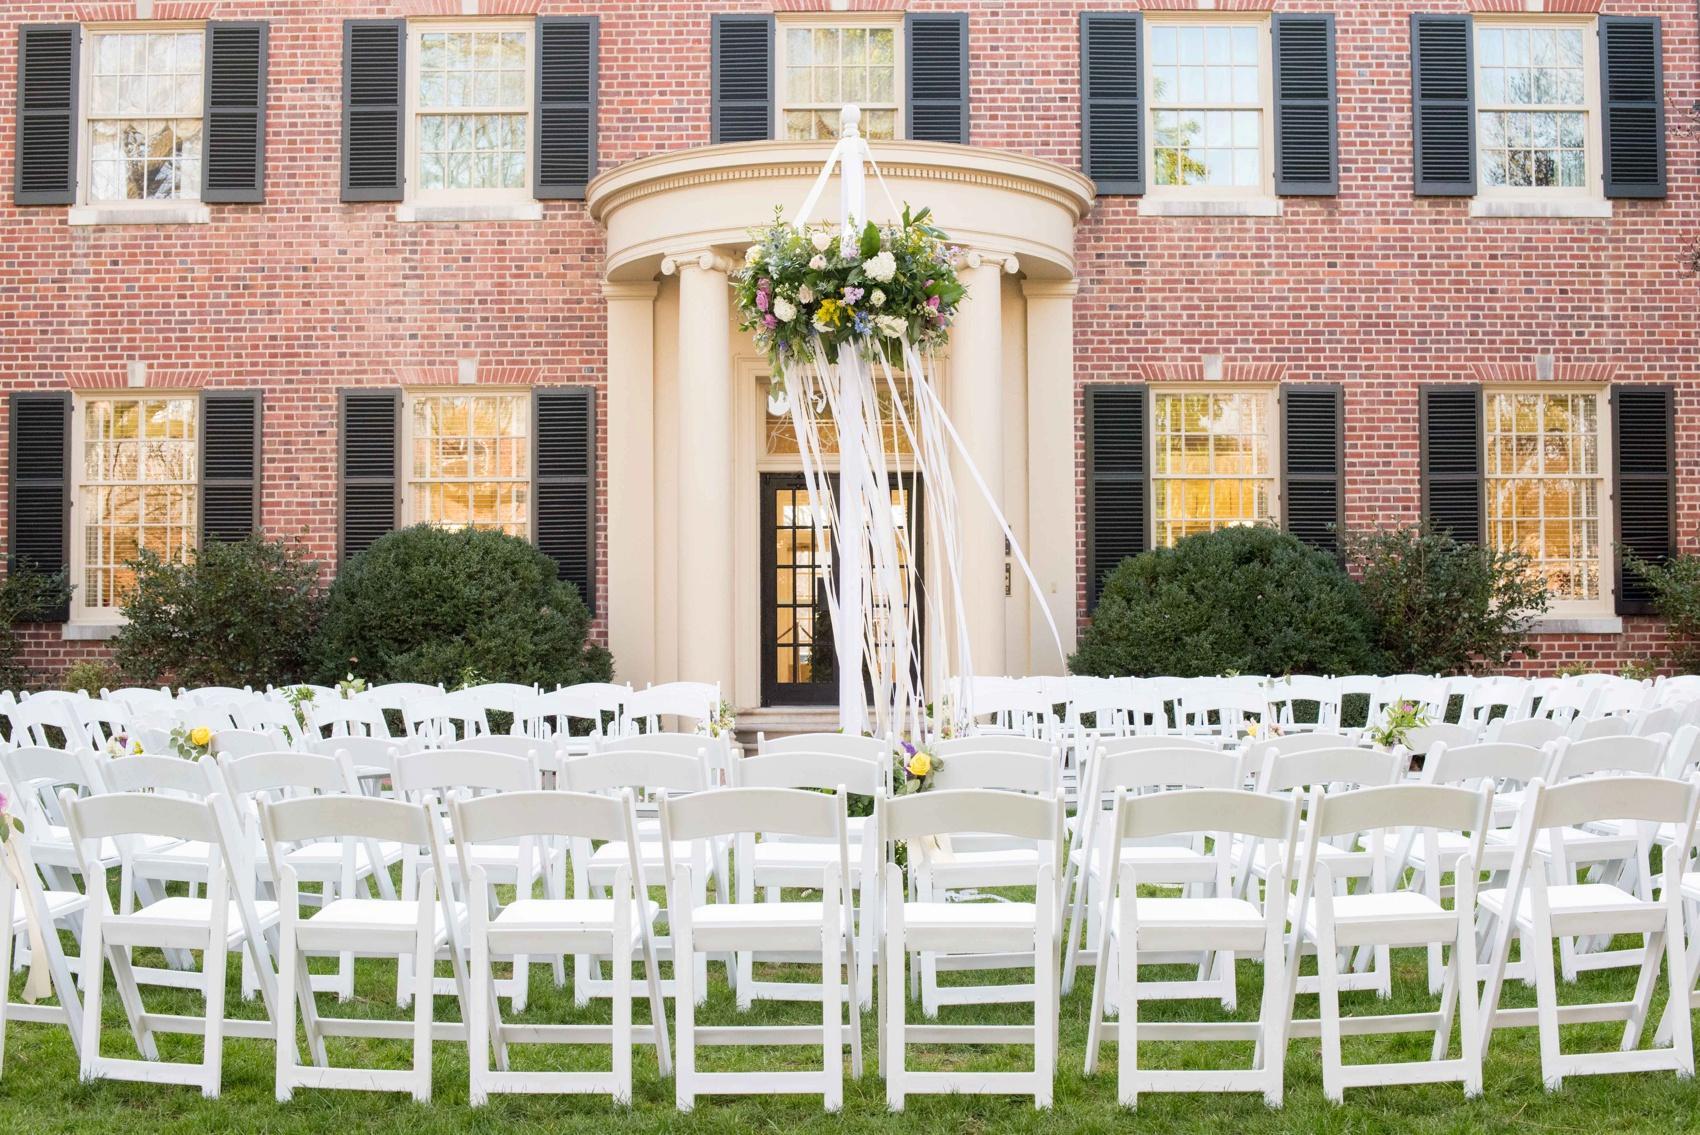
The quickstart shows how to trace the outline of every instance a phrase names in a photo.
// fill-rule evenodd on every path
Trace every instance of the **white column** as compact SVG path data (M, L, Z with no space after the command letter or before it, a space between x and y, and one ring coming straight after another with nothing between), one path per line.
M992 497L1001 506L1003 496L1004 438L1001 274L1019 270L1015 258L970 251L958 274L968 291L951 327L950 414L966 449ZM984 675L1005 674L1005 539L994 514L966 464L958 458L953 467L961 528L961 564L964 611L972 659L955 661L958 669Z
M680 279L678 342L678 435L676 439L679 476L677 548L664 550L680 561L678 631L679 679L688 681L721 682L729 690L734 679L733 404L731 369L729 261L708 249L666 256L661 270Z
M1074 281L1029 280L1022 285L1026 303L1027 396L1026 413L1028 539L1024 548L1061 639L1061 655L1040 607L1031 606L1029 619L1030 673L1062 675L1067 655L1075 649L1078 590L1076 547L1078 500L1076 491L1073 350L1073 301L1078 288Z
M656 603L654 383L655 379L654 305L658 289L654 282L603 283L607 306L607 505L604 511L608 554L606 597L609 642L619 679L639 686L656 680Z

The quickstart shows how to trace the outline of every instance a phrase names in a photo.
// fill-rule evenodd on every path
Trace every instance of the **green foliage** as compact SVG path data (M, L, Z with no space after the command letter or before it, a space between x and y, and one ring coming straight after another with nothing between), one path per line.
M0 578L0 689L22 689L30 684L32 676L22 657L22 643L15 629L16 624L43 620L50 617L68 601L70 589L65 573L48 574L15 568Z
M1549 608L1547 586L1521 551L1461 543L1425 525L1378 529L1345 534L1346 556L1374 618L1377 640L1391 671L1410 673L1468 673L1500 670L1515 656L1537 657L1528 639L1530 622Z
M416 681L458 688L470 673L482 681L560 684L610 680L613 660L605 648L586 644L590 615L574 586L558 580L554 561L526 541L496 532L469 529L454 531L418 526L386 535L349 562L331 588L313 662L313 672L327 684L353 669L369 682Z
M122 607L127 622L115 640L117 666L130 681L143 685L226 686L285 684L299 681L305 674L312 638L322 605L318 566L299 544L253 537L237 542L210 542L182 562L166 561L147 551L136 564L136 586Z
M67 670L61 682L61 689L72 692L83 691L98 697L101 690L114 688L122 682L120 676L113 664L103 659L83 659L71 665Z
M1680 672L1700 671L1700 555L1690 553L1675 556L1660 565L1629 555L1627 559L1628 569L1637 573L1649 584L1653 593L1652 604L1655 612L1665 620L1670 646L1668 663Z
M1105 676L1203 676L1223 674L1358 673L1373 670L1378 661L1371 637L1372 621L1357 587L1334 559L1271 527L1229 528L1183 539L1170 549L1158 549L1126 560L1109 575L1095 615L1070 663L1073 674Z

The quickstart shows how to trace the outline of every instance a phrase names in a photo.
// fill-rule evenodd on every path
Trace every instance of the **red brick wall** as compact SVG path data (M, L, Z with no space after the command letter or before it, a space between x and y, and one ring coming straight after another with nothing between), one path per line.
M1610 364L1617 379L1679 381L1680 527L1686 537L1700 524L1699 450L1688 438L1700 420L1700 279L1682 267L1682 249L1700 236L1700 137L1677 130L1700 93L1700 37L1694 0L1605 0L1606 13L1663 15L1671 128L1669 201L1618 204L1614 221L1471 221L1467 202L1412 199L1408 26L1412 11L1467 11L1464 0L1278 0L1278 10L1334 10L1338 16L1343 184L1339 198L1286 201L1286 216L1273 220L1138 218L1136 199L1104 198L1078 233L1081 289L1075 313L1078 382L1135 379L1145 365L1211 356L1347 384L1349 523L1414 518L1417 504L1416 384L1474 377L1476 367L1554 353L1561 364ZM341 18L416 14L433 0L219 0L194 4L218 17L271 20L267 202L214 206L210 226L67 228L64 208L15 209L0 192L0 390L65 387L71 374L146 361L152 369L209 371L208 384L265 388L263 527L272 534L301 534L326 562L335 556L336 390L350 385L395 383L398 367L439 367L476 354L482 367L537 367L541 383L603 383L600 235L578 203L547 202L544 224L396 224L393 205L339 203ZM709 137L709 11L769 10L767 0L507 3L514 10L601 16L600 158L605 167L655 152L705 144ZM972 142L1078 164L1078 4L1059 0L911 0L910 9L970 10ZM18 24L107 15L125 5L9 0L0 14L0 179L12 172ZM1655 632L1638 624L1627 637L1547 643L1544 661L1643 657ZM98 649L30 632L44 666ZM785 10L827 6L814 0L784 0ZM888 0L862 0L851 7L899 7ZM1182 0L1145 0L1144 7L1176 7Z

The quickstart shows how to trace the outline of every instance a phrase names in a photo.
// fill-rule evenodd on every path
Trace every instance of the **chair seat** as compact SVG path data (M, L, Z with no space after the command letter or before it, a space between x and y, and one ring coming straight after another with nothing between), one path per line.
M611 899L526 899L516 901L505 907L491 919L491 930L512 931L547 931L554 930L574 932L612 928L615 920L615 901ZM652 924L658 916L661 908L655 900L646 898L643 909ZM641 936L641 923L635 918L631 928L634 942Z
M1663 920L1663 905L1644 901L1614 885L1603 883L1583 883L1548 886L1546 890L1549 908L1555 920L1562 918L1585 918L1590 916L1643 914L1654 920ZM1504 888L1497 888L1480 892L1477 905L1497 916L1503 916L1506 902ZM1532 894L1526 887L1519 899L1516 921L1519 926L1532 926ZM1648 920L1636 919L1637 923Z
M1256 905L1246 900L1223 897L1179 898L1158 897L1136 899L1135 915L1140 926L1191 926L1237 928L1248 926L1262 926L1266 919ZM1118 898L1113 906L1112 915L1119 920L1122 900Z
M418 900L394 900L355 898L339 898L327 904L302 923L317 929L366 929L380 931L392 931L416 926L418 917ZM439 940L443 937L444 924L442 903L429 899L432 907L435 929ZM452 903L458 921L464 919L464 904Z
M1163 882L1170 881L1161 872L1175 870L1186 870L1193 875L1204 873L1205 877L1213 877L1216 861L1213 857L1185 846L1124 845L1120 848L1119 862L1123 865L1132 865L1147 872L1158 872L1150 881ZM1086 865L1089 872L1096 876L1101 859L1102 845L1094 848ZM1088 855L1085 848L1075 847L1070 852L1070 860L1077 865Z
M747 928L820 926L824 918L822 904L818 902L748 902L744 903L710 903L692 907L691 916L693 927L700 929L731 927Z
M903 922L909 931L942 930L1023 930L1031 932L1036 924L1037 909L1035 904L1019 902L1002 903L986 902L951 903L949 902L906 902L903 906Z
M760 873L765 870L799 869L817 872L839 863L839 848L834 842L794 843L786 841L764 841L754 846L753 864L760 885ZM861 858L852 848L848 869L852 879L861 876Z
M213 909L210 899L173 896L161 899L129 914L108 915L104 920L108 937L117 940L120 936L119 927L134 933L185 931L202 928L210 925ZM238 903L232 901L227 904L227 945L232 949L241 945L245 937ZM279 904L269 901L257 901L254 905L262 929L275 924L279 917Z
M79 892L55 891L44 891L43 897L49 918L56 921L87 908L87 897ZM14 908L13 929L15 933L27 927L27 913L20 896Z

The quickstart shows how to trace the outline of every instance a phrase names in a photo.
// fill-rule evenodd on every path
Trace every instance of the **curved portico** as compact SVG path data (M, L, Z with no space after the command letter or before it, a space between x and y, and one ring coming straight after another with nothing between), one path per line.
M758 142L673 152L619 166L590 183L587 206L607 233L608 380L608 610L610 642L624 679L640 682L682 678L730 680L727 697L742 708L762 703L760 479L787 459L770 451L763 427L766 362L736 325L727 278L757 227L805 199L831 150L827 143ZM970 290L952 332L950 357L940 369L947 405L969 453L1029 554L1047 602L1069 648L1076 607L1072 314L1075 227L1092 203L1093 185L1075 171L1020 155L953 145L889 141L874 148L885 188L870 174L867 196L872 221L896 220L892 206L927 207L964 252L962 278ZM1005 554L1004 538L964 467L956 471L962 512L964 585L975 671L1052 673L1062 666L1044 620ZM815 209L817 219L838 216L835 182Z

